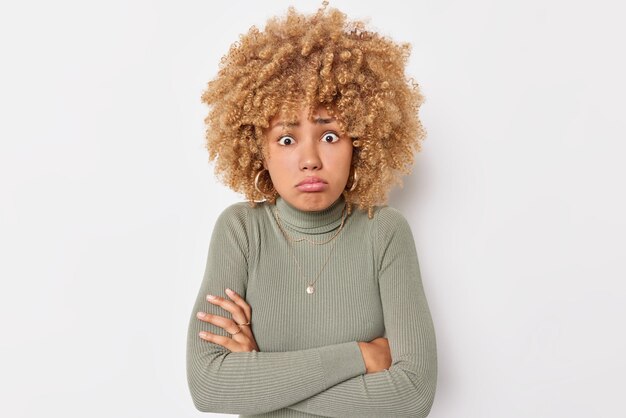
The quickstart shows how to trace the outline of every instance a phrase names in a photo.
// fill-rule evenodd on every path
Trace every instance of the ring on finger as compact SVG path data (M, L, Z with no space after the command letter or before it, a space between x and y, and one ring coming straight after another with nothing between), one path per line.
M241 327L238 326L239 329L235 332L233 333L228 332L232 335L235 335L241 332L242 331ZM238 323L237 325L239 325Z

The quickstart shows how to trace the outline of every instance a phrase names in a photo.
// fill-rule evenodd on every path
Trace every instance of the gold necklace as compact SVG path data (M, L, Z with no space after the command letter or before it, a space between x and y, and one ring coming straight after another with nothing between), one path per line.
M306 288L306 292L309 294L313 294L315 291L314 285L318 279L322 272L326 266L333 252L334 247L338 241L335 241L332 246L329 254L322 268L318 273L314 281L310 282ZM299 271L302 276L306 279L306 277L303 273L300 264L294 254L293 249L290 244L288 244L290 248L293 257L296 262Z
M274 211L279 228L287 240L290 252L296 263L302 277L306 277L303 273L299 262L294 252L291 242L296 240L294 240L288 236L288 235L281 225L277 211ZM322 268L318 273L314 281L309 283L305 291L309 294L313 294L315 291L314 285L317 280L328 263L330 258L333 253L334 246L337 244L337 240L332 246L328 256ZM325 243L329 242L335 239L343 227L345 219L343 215L345 211L345 205L344 208L344 212L342 212L342 221L341 226L336 234L329 240ZM306 240L315 244L322 245L308 240ZM296 241L297 242L301 241L302 239Z

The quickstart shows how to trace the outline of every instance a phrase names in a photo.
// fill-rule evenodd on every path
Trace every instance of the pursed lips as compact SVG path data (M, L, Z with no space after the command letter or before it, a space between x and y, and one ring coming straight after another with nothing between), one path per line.
M296 187L301 185L308 184L322 183L326 184L328 183L324 180L320 178L316 177L307 177L296 185Z

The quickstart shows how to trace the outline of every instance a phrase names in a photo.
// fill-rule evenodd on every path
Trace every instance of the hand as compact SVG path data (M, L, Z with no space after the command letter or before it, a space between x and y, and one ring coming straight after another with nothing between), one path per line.
M200 338L222 346L233 352L243 352L260 351L257 345L250 326L238 325L251 322L251 308L243 298L235 292L226 288L226 292L232 300L228 300L222 297L216 296L212 300L207 296L208 301L221 307L232 314L232 320L218 315L214 315L202 312L197 312L197 318L203 321L210 323L226 330L232 337L223 336L204 331L199 334ZM241 332L237 332L240 327Z
M380 337L368 342L358 342L360 348L366 365L366 373L374 373L388 369L391 365L392 361L390 349L387 338Z

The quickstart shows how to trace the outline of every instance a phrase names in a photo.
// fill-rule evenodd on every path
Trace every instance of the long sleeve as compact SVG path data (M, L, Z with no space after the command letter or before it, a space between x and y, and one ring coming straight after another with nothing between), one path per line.
M230 287L245 298L248 273L249 230L247 202L230 205L218 218L211 237L205 272L190 319L187 340L187 374L188 384L194 404L199 411L232 414L258 414L283 408L310 397L347 379L365 373L366 369L357 341L353 341L296 351L276 352L233 352L219 345L201 339L197 334L202 330L225 336L231 336L225 330L196 318L196 312L201 311L230 318L230 313L205 300L207 293L225 296L224 289Z
M301 402L290 406L291 409L312 414L333 417L362 417L366 416L385 417L400 416L425 417L429 414L434 398L437 380L437 362L435 332L423 287L414 240L408 222L395 208L385 207L379 214L377 227L373 237L377 244L379 256L379 289L383 308L385 328L392 356L392 365L388 370L353 377Z

